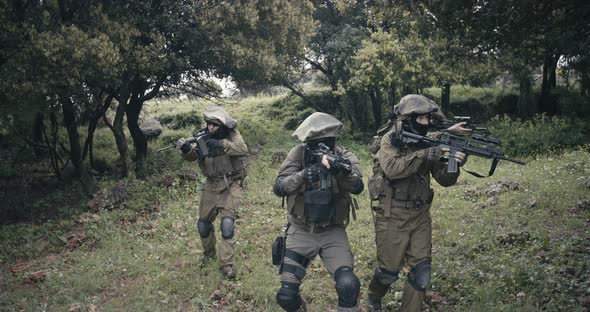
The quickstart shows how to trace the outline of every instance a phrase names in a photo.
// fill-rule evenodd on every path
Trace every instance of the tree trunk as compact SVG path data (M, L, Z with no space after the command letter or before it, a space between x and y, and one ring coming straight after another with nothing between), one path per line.
M580 94L583 96L589 96L590 94L590 74L587 72L586 71L582 71L580 74L581 78L580 82Z
M345 111L348 118L351 123L351 134L354 134L355 131L358 127L358 123L357 119L355 115L354 104L356 101L354 92L346 91L346 97L345 104Z
M44 115L42 112L38 112L35 116L32 132L32 141L34 144L34 150L35 156L39 159L44 156L44 152L42 147L44 139L43 138L43 134L45 129L44 120Z
M371 100L373 114L374 122L374 131L378 130L382 123L382 98L379 91L378 87L370 87L368 91L369 91L369 95Z
M66 127L69 139L70 151L70 158L75 171L75 177L79 178L80 181L85 190L89 194L93 194L96 188L95 183L85 167L82 157L82 151L80 141L80 136L77 127L77 122L76 122L74 105L72 101L69 97L62 97L61 101L65 127Z
M549 73L549 75L548 79L550 88L553 89L557 87L557 79L556 74L558 62L561 56L558 54L554 56Z
M519 79L520 83L519 84L519 96L517 105L519 114L522 118L526 118L531 116L536 113L536 109L534 106L534 102L532 98L532 84L530 75L527 73L522 75Z
M559 58L559 55L547 55L544 60L543 69L541 89L540 102L540 107L541 111L546 112L550 114L556 114L555 99L553 99L551 95L551 91L556 85L556 73L557 62Z
M125 115L126 108L126 104L129 98L129 94L123 94L121 98L119 98L119 103L117 107L116 114L113 122L112 129L115 139L117 147L120 157L121 167L123 176L128 176L127 160L127 156L128 146L124 131L123 130L123 123Z
M141 130L138 123L139 117L143 104L143 102L140 97L140 93L134 92L127 107L126 106L127 125L134 143L135 151L135 156L136 172L141 171L143 164L144 159L147 157L147 140L145 136Z
M88 134L84 145L84 149L82 155L83 161L89 154L90 165L93 166L94 164L93 149L93 141L94 133L96 129L98 122L104 115L106 111L112 102L113 96L112 95L104 97L97 96L97 106L91 117L89 121L88 128Z
M450 97L451 87L450 83L444 83L441 90L441 110L444 111L448 110L450 103Z

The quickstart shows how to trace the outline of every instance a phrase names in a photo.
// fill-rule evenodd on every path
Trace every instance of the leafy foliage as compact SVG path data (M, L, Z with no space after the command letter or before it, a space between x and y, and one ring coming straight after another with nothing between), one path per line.
M584 123L578 119L569 119L557 117L551 117L544 115L538 115L534 118L529 120L513 119L507 116L496 117L489 123L489 129L493 135L500 139L506 152L510 155L524 155L544 153L551 150L562 147L570 147L586 143L586 139L582 131L584 130Z

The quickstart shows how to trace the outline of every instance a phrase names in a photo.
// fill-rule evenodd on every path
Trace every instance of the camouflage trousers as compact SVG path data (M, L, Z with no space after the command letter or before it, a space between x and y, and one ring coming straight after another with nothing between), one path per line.
M213 224L218 215L220 215L220 220L224 217L230 217L236 219L240 205L241 195L242 189L238 182L233 182L226 188L221 191L213 189L204 188L201 195L199 215L199 220L211 222ZM234 264L234 253L237 234L230 239L221 239L219 245L219 261L220 267ZM216 234L213 229L210 234L205 238L201 237L204 257L214 257L216 254ZM219 228L221 231L221 224Z
M374 207L376 211L375 218L375 239L377 252L378 270L397 274L404 265L408 265L412 268L422 261L430 261L431 257L432 227L429 209L403 208L391 208L389 217L384 216L382 207ZM419 291L406 281L402 299L402 311L420 311L425 295L425 291ZM389 286L379 282L375 273L369 285L368 294L374 297L381 298L387 293Z
M293 251L311 261L319 255L327 271L333 276L337 269L344 266L354 268L354 257L352 253L346 231L344 227L336 226L331 226L325 229L317 229L311 234L308 229L291 224L287 231L286 249ZM286 282L298 284L302 283L303 277L300 278L293 273L282 271L280 278L281 282ZM299 263L285 256L283 263L292 265L304 271L307 269ZM359 311L358 307L350 308L346 308L338 307L338 311Z

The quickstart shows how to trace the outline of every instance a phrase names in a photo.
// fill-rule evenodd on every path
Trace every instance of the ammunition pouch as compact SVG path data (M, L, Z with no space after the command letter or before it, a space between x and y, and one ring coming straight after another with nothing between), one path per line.
M335 209L333 193L331 189L314 189L305 191L304 196L304 214L308 223L311 224L324 224L330 222L334 216L335 212Z
M246 175L246 156L230 156L226 154L220 156L214 157L208 157L203 160L203 174L207 177L213 178L225 176L236 176L240 179L244 179Z
M283 236L280 236L276 237L272 244L272 264L277 266L281 264L284 257L286 245L285 239Z
M383 175L378 173L379 174L375 174L368 179L368 187L369 193L371 200L378 200L380 195L383 193L384 180Z

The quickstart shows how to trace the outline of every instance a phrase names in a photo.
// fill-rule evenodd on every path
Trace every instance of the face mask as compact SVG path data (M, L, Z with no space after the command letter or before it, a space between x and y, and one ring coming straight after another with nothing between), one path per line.
M412 117L410 123L411 128L418 134L422 135L423 136L427 134L429 127L429 125L424 125L417 122L415 117Z
M224 125L220 125L218 128L218 129L211 133L211 137L215 139L224 139L228 137L229 133L229 128L225 127Z

